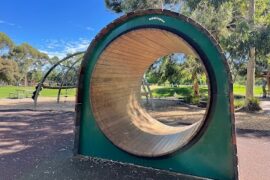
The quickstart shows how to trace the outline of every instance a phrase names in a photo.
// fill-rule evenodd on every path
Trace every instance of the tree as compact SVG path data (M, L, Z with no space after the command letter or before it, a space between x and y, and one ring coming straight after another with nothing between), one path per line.
M246 104L248 103L249 99L253 98L254 96L255 75L255 67L256 63L255 58L256 49L254 44L250 44L252 45L249 48L249 55L248 53L249 58L247 66L247 74L246 91ZM255 10L255 0L249 0L249 7L248 18L250 27L253 32L254 30Z
M177 59L173 54L162 57L159 61L160 61L157 65L158 72L159 76L158 83L159 84L165 83L167 81L172 85L177 85L180 83L181 77L181 70L179 66L179 64L177 64Z
M191 10L189 11L193 11L197 9L199 3L200 4L206 2L210 5L208 6L214 7L216 9L223 5L224 3L228 3L236 1L234 0L181 0L185 3L183 4Z
M246 67L246 74L247 78L246 85L246 101L255 95L253 91L255 80L255 70L260 68L263 62L268 57L270 52L269 48L270 44L269 38L270 34L270 29L268 29L270 22L270 4L268 0L256 0L243 1L239 0L229 1L221 1L217 3L219 1L212 1L193 0L189 1L185 1L186 8L188 12L187 15L198 21L209 29L224 49L235 80L240 68ZM206 11L202 10L203 4L207 4ZM259 8L255 12L255 6ZM215 31L220 29L224 30L226 31ZM214 27L214 32L211 28ZM221 32L217 34L216 32Z
M267 62L267 58L269 58L270 48L270 44L269 46L270 40L270 5L269 1L263 0L257 0L255 3L255 0L249 0L249 3L248 18L251 31L251 42L249 48L249 57L247 69L247 74L246 97L246 102L247 104L249 99L253 98L254 94L255 74L257 69L256 64L262 65L261 64L262 61L259 60L264 60L264 64L265 63ZM255 10L255 6L256 8L257 6L256 11Z
M56 56L53 56L53 57L49 59L49 63L53 65L55 64L59 61L61 60Z
M235 6L235 16L234 20L236 25L236 32L239 37L234 36L232 39L231 43L238 39L239 42L234 43L235 47L234 51L238 51L238 57L246 62L247 62L246 87L246 104L250 99L254 97L255 75L259 73L255 71L259 70L268 63L266 62L270 52L270 29L268 28L270 24L270 6L269 1L265 0L251 0L247 1L237 1L237 6ZM237 27L242 26L242 32L237 30L240 30ZM255 7L258 7L258 11L255 11ZM232 51L229 52L233 55ZM233 32L231 36L235 33ZM236 55L236 53L233 54Z
M151 84L157 84L159 80L159 73L151 66L147 71L145 75L146 81Z
M42 73L43 74L41 69L32 69L34 70L30 70L27 74L27 78L30 82L31 81L31 85L33 85L32 83L35 83L40 81L42 77Z
M12 49L14 45L12 41L5 33L1 32L0 33L0 56L5 56L3 55L8 54L8 52Z
M211 3L211 1L201 1L200 3L196 4L196 8L191 10L190 6L186 6L191 2L187 2L181 9L181 13L185 15L190 17L200 23L214 36L216 40L220 41L222 38L227 36L229 32L228 27L227 29L228 25L232 22L232 7L231 3L224 3L218 6L219 7L214 7ZM193 3L192 8L194 5Z
M198 97L200 96L199 87L199 80L204 74L205 76L204 70L205 72L204 68L199 60L199 59L196 58L192 56L187 56L186 59L187 60L183 63L182 68L183 78L184 76L187 80L188 79L192 80L193 84L193 93L194 97Z
M36 68L38 67L36 66L41 66L45 63L42 62L49 59L49 57L44 53L42 53L28 44L26 43L22 43L22 44L13 48L9 55L9 57L13 59L18 63L22 79L24 79L24 85L27 86L28 84L28 79L27 74L31 69Z
M17 63L15 61L8 59L4 59L0 57L0 80L8 84L10 84L15 83L19 76L19 69Z
M166 8L172 10L176 10L194 19L199 22L208 29L215 38L221 45L224 50L233 75L233 80L235 80L238 75L247 75L246 94L246 100L253 96L253 90L255 79L255 71L265 66L266 62L269 57L270 51L270 5L269 0L251 0L247 1L237 0L196 0L168 1L164 0L156 1L138 0L140 1L130 0L105 0L107 7L112 10L118 13L121 12L130 12L138 9L157 8ZM255 12L255 6L257 7Z
M146 9L167 8L172 9L176 8L176 5L179 4L179 0L105 0L105 4L107 8L117 13L125 12L123 13L125 13L138 10Z

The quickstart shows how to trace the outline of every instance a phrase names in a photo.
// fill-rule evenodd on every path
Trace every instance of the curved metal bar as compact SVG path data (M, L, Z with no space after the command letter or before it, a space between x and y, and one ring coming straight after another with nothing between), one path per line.
M39 94L40 91L42 86L43 86L43 84L48 76L54 68L55 68L60 64L65 61L75 56L80 55L85 53L85 51L81 51L83 52L78 52L67 56L61 60L59 61L50 68L44 76L40 82L37 86L35 95L34 96L34 107L35 109L37 105L37 101Z
M79 58L79 59L75 61L65 73L62 79L60 86L58 90L57 103L59 103L60 99L61 90L62 90L64 83L65 81L66 83L66 80L67 76L70 71L78 62L82 60L82 58ZM67 87L66 89L68 89Z

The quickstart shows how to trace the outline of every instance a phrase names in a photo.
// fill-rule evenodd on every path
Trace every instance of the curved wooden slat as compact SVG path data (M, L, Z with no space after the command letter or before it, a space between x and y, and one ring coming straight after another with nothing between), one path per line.
M160 156L174 151L188 142L194 133L200 126L202 122L197 123L186 127L174 127L163 124L150 116L140 105L140 97L141 81L144 73L152 63L160 57L173 53L183 53L187 55L191 55L198 57L195 51L180 37L170 32L159 29L146 28L131 31L119 37L115 40L104 50L96 64L95 69L92 75L91 84L91 102L95 119L103 132L114 144L130 153L142 156Z

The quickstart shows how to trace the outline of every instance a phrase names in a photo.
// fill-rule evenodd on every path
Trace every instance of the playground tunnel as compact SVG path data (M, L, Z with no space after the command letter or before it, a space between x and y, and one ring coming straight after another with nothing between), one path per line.
M156 61L160 57L174 53L181 53L200 58L196 52L189 43L179 36L169 31L157 28L139 28L123 34L110 43L104 50L99 57L92 74L90 89L91 93L90 99L94 117L99 127L109 140L120 148L132 154L140 156L153 157L169 154L184 146L192 139L203 123L204 119L188 126L176 127L166 125L151 117L141 105L140 101L141 85L143 76L148 67Z

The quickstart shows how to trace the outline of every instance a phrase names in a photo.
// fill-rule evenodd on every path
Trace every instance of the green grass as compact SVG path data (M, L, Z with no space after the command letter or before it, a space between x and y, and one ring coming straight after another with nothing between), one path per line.
M4 87L0 87L0 98L9 98L9 94L11 93L15 93L17 89L18 90L24 90L33 92L35 89L35 87L31 87L15 86L2 86ZM57 97L58 91L58 89L44 89L40 92L40 96L43 97ZM72 89L68 89L67 92L67 96L70 97L75 96L76 92L76 89L74 88ZM61 92L61 96L65 96L66 94L66 90L62 90Z
M246 90L245 86L241 85L239 85L235 84L233 89L234 93L234 95L240 95L245 96L245 90ZM262 91L262 87L260 86L255 86L254 91L256 97L262 96L263 92Z
M245 104L245 99L243 98L239 99L234 99L234 107L237 108L243 107Z
M171 87L162 86L153 86L151 87L153 96L157 98L165 97L169 97L173 96L180 97L184 98L191 97L193 92L192 87L192 86ZM244 100L245 92L245 86L241 85L234 85L233 92L234 90L234 97L235 95L234 104L235 108L239 108L244 106L245 104L245 98ZM208 91L208 90L207 86L201 86L200 88L200 92L203 97L207 99ZM262 88L257 86L254 90L256 96L258 97L262 95Z
M154 97L160 98L161 97L170 97L176 95L178 96L176 97L183 97L192 95L192 86L184 86L182 85L181 87L177 87L159 86L152 86L150 87L152 91ZM234 85L233 92L234 90L234 95L239 96L245 96L245 86L241 85ZM262 89L260 86L256 86L254 89L255 96L258 97L262 95ZM202 96L207 96L207 86L200 86L200 93L204 95Z
M179 98L188 96L192 95L193 91L192 92L192 87L190 86L172 87L167 87L157 86L153 86L155 87L150 87L152 91L152 95L155 97L159 98L164 97L170 97L174 96L179 97ZM202 87L200 87L200 93L206 96L208 91L206 86Z
M180 87L158 86L152 86L150 87L152 91L154 97L159 97L157 98L164 97L170 97L175 95L177 97L184 97L188 96L192 94L192 86L183 86L183 85ZM35 87L31 87L13 86L2 86L4 87L0 87L0 98L7 98L9 97L9 93L14 93L16 89L32 91L36 90L35 89ZM59 90L55 89L43 89L40 94L41 97L56 97ZM243 96L245 95L245 86L241 85L234 85L234 95ZM76 92L76 88L71 89L67 90L67 97L71 97L75 96ZM260 86L256 86L255 89L255 96L259 97L260 96L262 95L262 89ZM202 96L207 96L207 86L200 86L200 93L204 95ZM65 96L66 94L66 90L62 90L61 92L61 96Z

